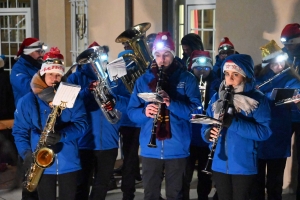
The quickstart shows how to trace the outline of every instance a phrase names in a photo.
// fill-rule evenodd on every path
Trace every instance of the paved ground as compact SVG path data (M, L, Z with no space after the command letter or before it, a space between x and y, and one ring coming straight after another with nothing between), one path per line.
M10 191L9 191L5 189L10 188L13 183L14 179L16 175L16 167L9 167L9 169L4 172L0 172L0 200L20 200L21 198L21 190L20 188ZM120 189L119 179L117 179L118 187L117 189L112 190L108 192L106 200L121 200L122 198L122 193ZM190 195L191 200L197 200L196 183L196 173L194 173L193 182L192 180ZM142 200L143 198L143 192L142 183L138 183L136 186L137 190L136 192L136 196L135 200ZM291 194L284 194L283 196L283 200L294 200L296 199L295 195ZM162 185L162 194L165 198L164 182ZM212 197L215 191L214 192L214 188L209 196Z

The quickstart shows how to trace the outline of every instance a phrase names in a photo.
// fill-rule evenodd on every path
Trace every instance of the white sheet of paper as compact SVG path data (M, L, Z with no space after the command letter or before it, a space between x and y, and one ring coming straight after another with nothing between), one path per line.
M74 104L79 92L81 88L81 86L64 82L61 82L55 95L53 101L53 105L59 106L62 102L66 102L66 107L68 108L72 108Z
M107 65L107 69L109 76L110 80L113 81L127 74L126 68L126 64L123 58L121 57L113 61L108 64Z

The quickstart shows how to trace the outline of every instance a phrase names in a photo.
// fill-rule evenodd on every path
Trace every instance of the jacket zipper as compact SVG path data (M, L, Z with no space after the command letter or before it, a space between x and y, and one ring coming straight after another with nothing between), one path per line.
M161 159L165 159L163 157L163 151L164 145L164 141L162 141L161 156Z

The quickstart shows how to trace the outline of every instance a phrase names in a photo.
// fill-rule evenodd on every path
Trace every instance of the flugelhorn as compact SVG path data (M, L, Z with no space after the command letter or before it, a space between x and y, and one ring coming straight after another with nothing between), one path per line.
M143 74L145 73L145 71L153 59L149 48L146 42L145 36L146 32L151 26L151 24L146 22L147 23L142 23L134 26L131 28L126 30L117 37L115 41L117 43L123 43L128 42L134 53L135 54L127 54L123 55L123 59L128 58L136 63L137 67L135 69L128 71L128 74L120 78L126 87L131 94L136 80L138 78Z
M218 129L218 134L217 138L214 139L212 144L210 153L208 155L208 159L204 170L201 171L205 173L208 174L212 174L211 170L212 162L217 145L219 137L220 137L220 133L223 127L222 125L223 124L223 120L225 113L231 114L232 116L233 112L233 108L230 107L230 102L231 102L233 98L233 94L232 93L233 88L230 84L229 86L225 86L225 97L223 103L222 109L220 110L219 117L219 122L221 119L222 124L220 125L219 124L215 125Z

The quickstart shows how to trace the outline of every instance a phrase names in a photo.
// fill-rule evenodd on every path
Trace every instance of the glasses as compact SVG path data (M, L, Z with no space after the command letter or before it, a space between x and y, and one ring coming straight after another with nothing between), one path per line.
M40 54L46 53L44 52L46 51L41 49L36 51L34 51Z
M203 66L199 67L201 66L197 66L193 68L200 71L208 71L212 68L208 67L201 67Z

